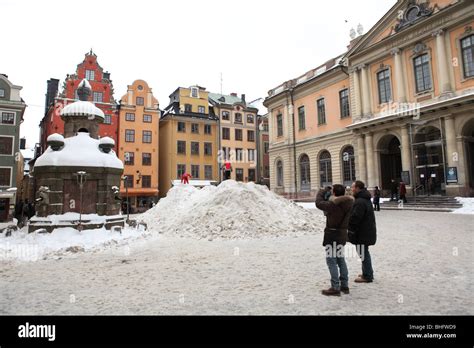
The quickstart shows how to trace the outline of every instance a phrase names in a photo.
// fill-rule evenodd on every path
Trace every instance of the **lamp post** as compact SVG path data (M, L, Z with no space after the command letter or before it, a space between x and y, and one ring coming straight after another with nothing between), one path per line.
M83 187L85 182L86 182L88 174L84 171L79 171L73 175L77 177L77 181L79 185L80 189L80 213L78 229L82 231L82 222L83 202Z
M128 191L128 187L127 182L128 176L122 176L122 181L124 182L124 186L126 191L126 201L127 215L127 219L126 221L128 224L129 220L129 202Z

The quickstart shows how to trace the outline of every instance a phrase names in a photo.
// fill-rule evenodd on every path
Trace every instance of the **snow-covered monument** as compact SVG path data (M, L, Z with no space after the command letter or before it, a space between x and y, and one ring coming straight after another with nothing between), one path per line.
M104 122L104 112L88 101L92 88L86 79L80 83L77 92L79 100L66 106L61 110L60 115L64 122L64 136L56 133L50 135L47 139L48 148L36 161L34 168L34 175L37 189L36 210L36 216L31 219L29 227L29 232L42 228L50 232L54 229L60 227L68 227L80 225L81 229L99 228L103 226L109 229L113 226L124 226L124 219L120 214L121 201L117 199L117 194L124 167L122 162L113 150L115 143L113 139L108 137L98 138L99 123Z

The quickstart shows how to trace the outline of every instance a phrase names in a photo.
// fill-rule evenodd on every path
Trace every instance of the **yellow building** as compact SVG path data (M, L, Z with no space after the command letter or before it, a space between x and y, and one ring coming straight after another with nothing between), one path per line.
M152 90L144 80L137 80L128 86L128 91L121 99L119 107L119 135L118 156L125 164L124 174L127 178L128 194L131 208L131 212L143 211L150 207L152 203L157 201L159 190L159 105L158 101L153 95ZM126 191L123 180L120 191L121 196L125 198Z
M226 95L211 93L209 95L209 102L213 107L213 111L220 120L220 129L219 148L218 161L221 167L225 160L230 160L232 167L231 179L244 182L256 181L257 161L257 117L258 109L247 105L244 94L239 98L236 94ZM223 173L219 172L222 179Z
M160 120L160 156L160 196L165 196L172 185L172 181L180 178L186 172L192 175L192 180L204 180L219 181L219 175L217 159L218 141L218 119L209 112L208 92L203 87L193 86L189 88L177 88L170 96L170 105L166 107Z

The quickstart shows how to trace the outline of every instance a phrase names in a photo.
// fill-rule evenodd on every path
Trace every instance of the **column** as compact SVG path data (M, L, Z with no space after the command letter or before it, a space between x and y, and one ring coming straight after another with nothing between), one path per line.
M411 173L412 168L411 167L411 157L410 140L408 132L408 124L407 126L406 124L401 126L401 152L402 170L405 171L410 171L411 175L412 177L414 173ZM413 178L410 179L413 180Z
M465 157L466 155L464 150L465 146L463 136L460 136L456 138L458 153L459 151L458 163L457 161L458 183L459 185L467 187L469 183L468 182L466 170L466 161L469 160Z
M362 76L362 86L361 91L363 104L362 102L362 112L364 116L370 115L372 112L371 108L371 104L369 78L368 67L367 65L363 65L361 70Z
M355 106L354 111L355 109L355 116L361 116L361 96L360 85L359 70L358 68L354 68L353 72L354 86Z
M405 83L404 78L402 61L401 50L397 48L396 48L391 51L391 53L394 57L394 63L395 69L394 70L395 79L397 87L397 101L400 103L405 103L407 99L406 98Z
M459 154L457 149L455 129L453 116L446 116L444 119L445 126L446 148L446 156L447 166L452 167L458 167L459 161Z
M357 135L357 141L358 147L357 151L358 159L358 174L355 176L360 180L366 182L366 154L365 149L364 138L362 134Z
M436 37L436 53L437 55L438 69L439 87L442 93L447 93L452 92L452 89L449 75L447 57L445 42L444 30L442 29L431 34Z
M375 180L374 161L373 139L372 133L366 133L365 138L366 157L367 169L367 179L366 186L369 188L373 188L375 184L374 181Z

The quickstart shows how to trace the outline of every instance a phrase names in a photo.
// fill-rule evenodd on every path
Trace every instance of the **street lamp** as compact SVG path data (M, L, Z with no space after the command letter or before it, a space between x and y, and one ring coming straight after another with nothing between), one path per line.
M121 178L124 183L124 185L126 192L126 201L127 215L127 219L126 221L128 224L129 220L129 204L128 187L127 183L128 177L129 176L122 176L122 178Z
M77 177L77 181L79 185L80 189L80 213L78 229L82 231L82 222L83 202L83 187L85 182L86 182L88 174L84 171L79 171L73 175Z

